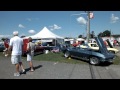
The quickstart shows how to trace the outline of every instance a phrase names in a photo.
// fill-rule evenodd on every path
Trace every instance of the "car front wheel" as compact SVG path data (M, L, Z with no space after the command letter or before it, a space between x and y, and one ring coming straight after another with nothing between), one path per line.
M94 65L98 65L100 62L98 58L96 57L91 57L90 60L90 64Z
M64 55L67 59L68 57L69 59L70 55L69 51L66 51Z

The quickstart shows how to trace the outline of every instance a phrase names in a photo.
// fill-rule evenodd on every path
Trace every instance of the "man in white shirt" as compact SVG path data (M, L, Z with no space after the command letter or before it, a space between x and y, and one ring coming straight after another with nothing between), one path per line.
M14 76L20 76L19 68L19 64L21 66L22 72L25 72L25 68L24 70L21 57L22 53L22 49L23 41L19 36L18 38L18 31L14 31L13 33L14 37L10 39L9 50L9 51L12 50L11 59L12 64L14 64L16 68L16 73L14 73Z

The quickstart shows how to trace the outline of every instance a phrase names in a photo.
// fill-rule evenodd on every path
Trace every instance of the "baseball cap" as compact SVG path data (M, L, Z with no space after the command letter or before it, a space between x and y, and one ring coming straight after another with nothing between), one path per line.
M13 34L15 36L19 35L18 34L18 31L14 31Z

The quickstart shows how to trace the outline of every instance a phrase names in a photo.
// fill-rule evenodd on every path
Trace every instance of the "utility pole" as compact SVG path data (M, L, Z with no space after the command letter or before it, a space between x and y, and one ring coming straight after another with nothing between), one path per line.
M88 18L87 25L87 44L89 42L90 36L90 11L86 11L87 13Z
M87 28L87 32L86 30L87 34L86 33L87 37L86 35L87 39L86 40L88 44L90 37L90 11L85 11L85 13L76 14L72 14L71 16L76 15L87 14L88 17L87 20L88 18L87 23L87 27L86 25Z
M110 28L110 41L111 39L111 34L112 36L111 30Z

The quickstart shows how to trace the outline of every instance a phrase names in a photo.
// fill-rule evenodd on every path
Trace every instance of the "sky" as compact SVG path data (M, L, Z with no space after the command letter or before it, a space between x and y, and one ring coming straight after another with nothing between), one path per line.
M27 36L33 35L39 32L45 27L46 27L52 32L60 36L65 37L77 37L80 35L86 36L86 32L87 28L86 29L87 23L87 15L85 11L0 11L0 37L11 37L13 32L14 31L18 31L20 36L24 35ZM92 11L94 17L91 19L90 20L90 32L93 31L95 32L95 35L97 35L101 32L105 31L106 30L111 30L112 34L120 34L120 11Z

